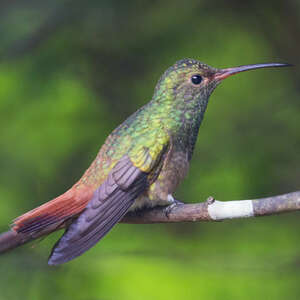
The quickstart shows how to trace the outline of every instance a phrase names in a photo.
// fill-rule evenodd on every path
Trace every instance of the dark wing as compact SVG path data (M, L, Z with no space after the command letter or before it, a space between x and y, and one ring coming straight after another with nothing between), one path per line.
M69 227L64 234L56 244L53 249L49 259L48 264L53 265L61 264L71 260L82 254L96 244L126 213L135 200L147 187L147 173L134 166L129 157L126 154L115 166L109 174L107 178L104 182L95 192L92 198L85 209L80 215Z

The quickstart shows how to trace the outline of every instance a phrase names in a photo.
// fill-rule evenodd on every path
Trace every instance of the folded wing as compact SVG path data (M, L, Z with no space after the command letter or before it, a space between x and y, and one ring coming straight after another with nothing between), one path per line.
M85 209L81 214L69 227L61 238L56 244L53 249L48 262L51 265L61 264L71 260L82 254L93 246L123 217L135 200L147 187L147 172L142 171L132 163L129 157L126 154L114 167L104 182L95 192L92 198Z

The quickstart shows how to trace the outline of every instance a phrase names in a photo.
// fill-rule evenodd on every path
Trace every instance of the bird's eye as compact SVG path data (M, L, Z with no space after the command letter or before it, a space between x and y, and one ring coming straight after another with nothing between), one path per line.
M196 85L200 84L202 82L202 78L201 75L197 74L195 76L194 74L191 78L192 83Z

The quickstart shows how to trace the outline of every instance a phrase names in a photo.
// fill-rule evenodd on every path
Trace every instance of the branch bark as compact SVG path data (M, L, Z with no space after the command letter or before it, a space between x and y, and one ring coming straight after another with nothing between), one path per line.
M219 221L237 218L242 218L272 215L300 210L300 191L271 197L249 200L225 201L218 201L211 197L204 202L193 204L182 204L175 206L169 210L166 215L166 207L158 207L151 209L145 209L140 211L127 213L120 223L142 224L159 223L201 222L202 221ZM50 228L44 231L34 235L24 234L19 234L11 230L0 235L0 253L3 253L38 238L65 227L64 223L60 228Z

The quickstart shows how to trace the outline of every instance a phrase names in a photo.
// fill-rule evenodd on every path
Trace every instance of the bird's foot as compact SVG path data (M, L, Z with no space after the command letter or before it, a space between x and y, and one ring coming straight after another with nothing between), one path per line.
M168 195L168 202L170 203L164 210L166 217L169 218L169 216L173 209L179 206L184 205L184 203L178 200L174 199L172 195Z

